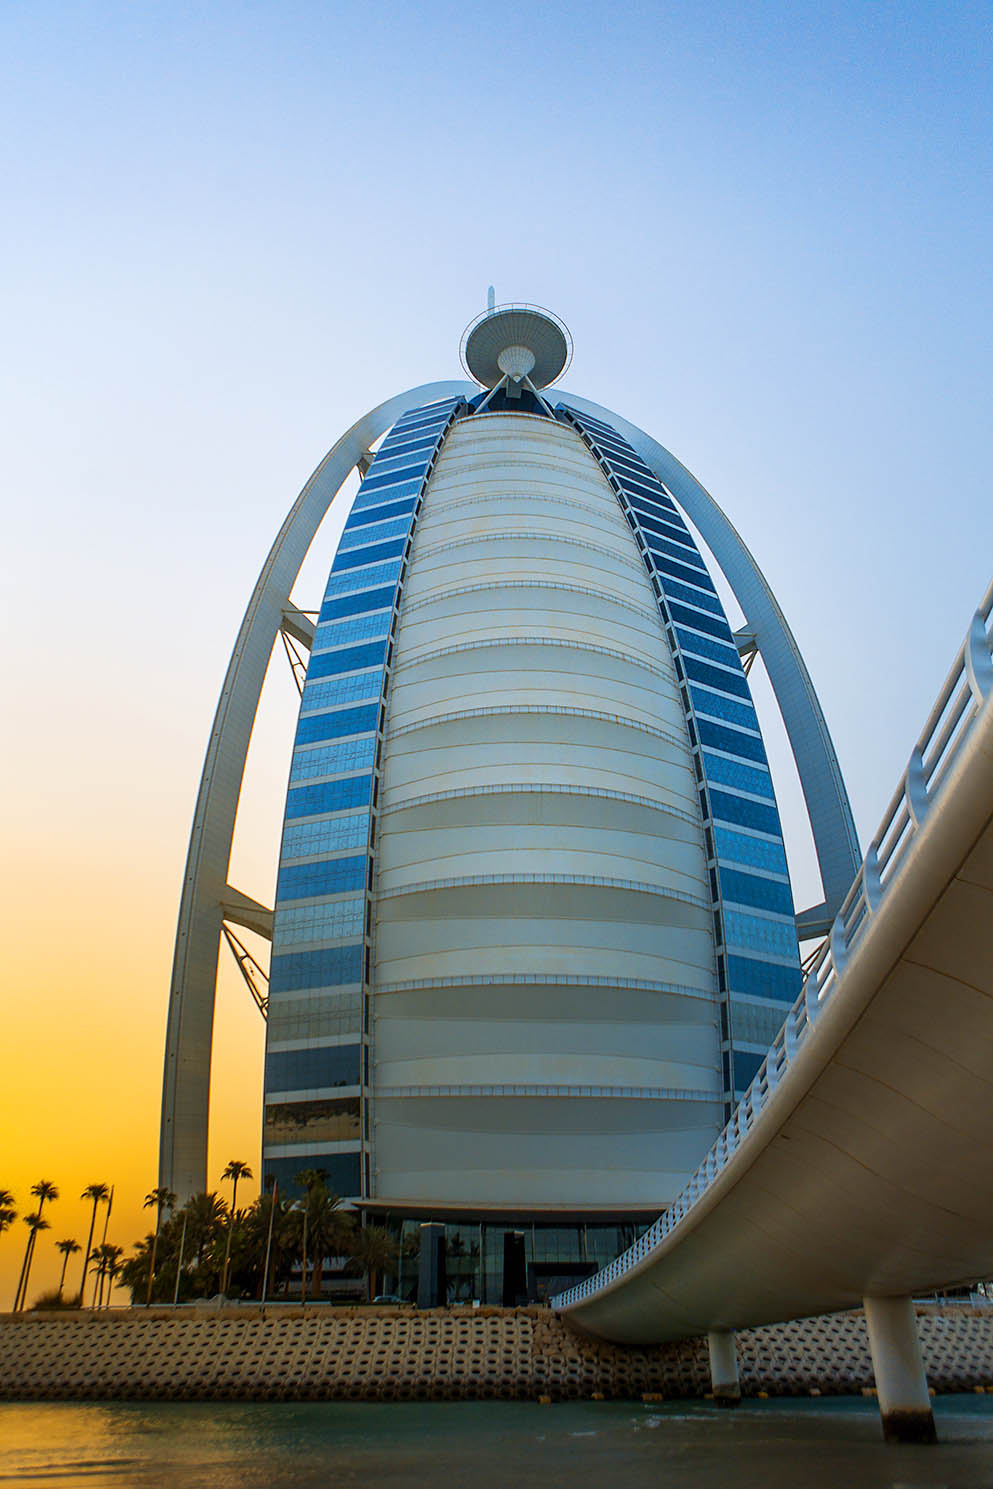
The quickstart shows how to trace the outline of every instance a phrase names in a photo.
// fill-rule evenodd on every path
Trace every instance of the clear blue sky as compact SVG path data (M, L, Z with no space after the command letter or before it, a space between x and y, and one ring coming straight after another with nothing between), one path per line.
M151 937L141 971L152 1008L156 1073L172 926L195 784L219 683L246 598L284 510L329 445L363 410L410 384L458 374L458 337L487 294L548 304L572 326L577 352L565 385L627 415L669 446L722 502L770 577L807 658L838 746L863 839L874 829L993 565L990 422L992 9L975 3L561 4L46 3L7 3L0 14L3 335L2 444L9 635L3 686L15 719L4 767L14 840L36 844L13 889L29 903L51 890L52 863L75 865L59 902L68 903L95 840L109 855L88 882L102 904L142 875ZM293 699L286 697L260 727L262 831L245 889L270 894ZM107 956L106 926L80 914L76 963ZM780 742L776 756L786 824L801 831ZM330 556L324 545L296 596L313 604ZM814 890L798 847L801 904Z

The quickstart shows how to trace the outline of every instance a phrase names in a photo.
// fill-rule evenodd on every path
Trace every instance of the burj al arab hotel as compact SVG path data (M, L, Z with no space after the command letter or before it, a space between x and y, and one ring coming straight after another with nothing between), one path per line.
M330 1187L367 1216L395 1228L444 1223L451 1260L464 1256L464 1296L496 1297L507 1231L524 1233L533 1274L558 1286L608 1261L679 1192L756 1071L800 988L799 938L826 934L861 862L852 815L827 726L793 636L755 560L715 500L656 438L599 404L556 388L572 357L568 329L546 309L493 305L467 328L460 352L469 381L432 383L390 396L338 439L288 512L252 594L222 689L201 781L182 893L166 1042L160 1181L183 1196L204 1189L213 1011L219 949L231 944L267 1013L262 1176L289 1191L301 1169L323 1169ZM266 667L281 634L306 662L289 774L274 908L257 903L228 883L229 856L246 754ZM795 906L773 786L746 673L761 655L795 756L821 873L823 903ZM330 502L352 500L318 613L302 613L288 596ZM272 941L267 989L237 933L245 926ZM733 631L710 574L721 569L745 618ZM353 498L337 495L355 468L362 479Z

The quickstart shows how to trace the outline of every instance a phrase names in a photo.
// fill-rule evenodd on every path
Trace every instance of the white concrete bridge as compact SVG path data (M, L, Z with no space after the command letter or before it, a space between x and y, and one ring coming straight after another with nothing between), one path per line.
M722 1135L674 1204L615 1263L554 1300L554 1306L577 1328L608 1340L641 1344L708 1332L717 1399L737 1395L733 1329L857 1306L864 1300L885 1431L889 1437L934 1437L911 1298L993 1274L993 668L990 633L993 585L979 609L853 885L762 1068Z

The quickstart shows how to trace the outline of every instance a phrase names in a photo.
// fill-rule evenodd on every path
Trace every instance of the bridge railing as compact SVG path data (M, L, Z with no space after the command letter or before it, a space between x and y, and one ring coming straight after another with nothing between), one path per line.
M684 1219L744 1140L842 979L852 953L892 888L920 827L940 797L942 786L985 700L993 695L993 641L989 632L993 615L993 586L991 582L913 750L906 769L871 842L859 872L835 918L830 931L808 967L800 993L757 1074L718 1139L671 1206L643 1234L638 1241L604 1269L550 1300L553 1308L564 1309L605 1288L644 1259Z

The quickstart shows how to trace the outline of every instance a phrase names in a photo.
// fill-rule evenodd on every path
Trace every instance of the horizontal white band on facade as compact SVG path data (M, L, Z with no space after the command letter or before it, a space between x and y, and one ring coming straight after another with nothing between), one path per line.
M609 988L619 991L645 991L700 999L710 1002L722 1002L724 996L715 989L708 989L662 981L537 971L532 973L504 973L455 975L377 983L375 989L376 996L427 989L508 986L557 986L573 988Z
M582 1097L603 1099L680 1101L719 1104L721 1098L718 1092L686 1088L640 1087L635 1086L497 1084L493 1085L414 1085L377 1088L377 1098L421 1097L441 1098L450 1097L529 1097L570 1098Z
M736 913L761 918L762 920L795 928L795 916L735 899L733 894L724 894L722 898L722 903L725 908ZM738 872L750 872L750 869Z
M512 543L531 541L554 544L556 548L576 548L595 553L601 562L606 558L643 575L645 566L637 549L634 557L607 548L603 543L598 544L554 531L537 531L516 530L512 531L469 535L438 544L418 556L421 563L430 562L438 555L467 547L475 548L484 544L497 542Z
M567 884L611 888L650 895L657 898L683 902L708 911L712 908L712 900L655 884L606 876L558 873L520 873L511 872L457 876L430 881L412 881L398 888L378 891L377 900L395 899L423 892L447 889L502 884Z
M339 1140L310 1141L297 1143L285 1143L267 1140L264 1145L267 1159L289 1158L316 1155L356 1154L362 1151L360 1140L354 1138Z
M324 985L305 988L270 991L269 998L270 1004L277 1004L284 999L288 1000L326 998L330 995L337 997L348 994L357 996L361 993L363 984L358 982L344 984ZM333 1038L316 1040L320 1044L336 1043ZM280 1046L269 1043L269 1049L297 1047L292 1045ZM337 1042L354 1042L349 1035Z
M490 580L458 585L443 589L434 589L419 598L404 599L404 618L426 606L436 604L440 600L474 593L513 590L527 590L548 591L582 595L630 612L644 622L658 621L660 630L664 626L657 606L651 609L643 605L639 606L611 592L578 582L569 582L537 579L530 580Z
M643 670L671 682L676 681L673 668L667 669L641 657L636 657L617 649L571 639L546 636L497 637L454 643L441 647L427 649L409 657L403 657L394 664L394 675L429 661L458 653L513 647L545 647L574 650L603 656Z
M560 794L600 798L627 802L671 816L696 828L701 828L701 819L699 815L658 800L637 794L578 784L542 784L531 782L501 784L483 784L424 794L395 803L381 805L379 813L380 817L438 801L492 794ZM780 842L778 838L770 837L769 841Z
M290 1052L314 1048L337 1047L345 1045L353 1045L358 1042L353 1034L345 1033L338 1035L324 1035L279 1041L269 1041L267 1045L267 1053ZM294 996L306 995L306 989L295 993ZM338 991L326 988L321 991L326 995L328 991Z
M565 705L516 703L489 706L438 713L426 719L392 727L390 733L391 740L414 732L450 722L480 717L542 715L585 718L633 729L684 749L687 741L674 733L632 718L605 711Z
M787 967L793 970L799 971L800 965L798 956L782 955L776 952L753 948L724 940L722 944L729 955L751 961ZM746 907L749 915L759 919L770 918L753 907ZM795 923L790 919L785 922L791 926ZM784 1004L784 1011L790 1005Z
M455 495L446 500L447 492L443 490L433 492L432 511L440 514L450 509L457 513L468 506L495 505L499 507L503 516L508 515L509 508L515 503L528 503L563 506L582 511L595 518L601 515L601 509L597 501L583 501L563 494L567 487L560 488L555 487L543 493L521 490L509 492L505 489L491 487L487 493L470 496L459 495L462 488L455 488Z
M266 1090L263 1097L264 1105L284 1103L290 1104L309 1101L361 1096L361 1087L357 1084L339 1086L304 1088L284 1090Z

